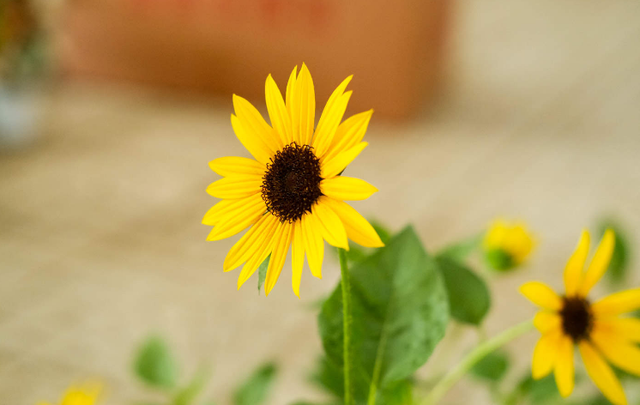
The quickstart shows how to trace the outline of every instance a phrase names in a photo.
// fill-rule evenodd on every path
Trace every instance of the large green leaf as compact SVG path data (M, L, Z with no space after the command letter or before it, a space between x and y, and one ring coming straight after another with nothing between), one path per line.
M136 353L134 361L134 370L139 378L147 384L154 387L161 388L170 389L175 387L178 379L178 373L177 364L167 344L161 337L154 336L147 339Z
M435 261L428 256L413 228L408 227L390 240L388 244L349 270L352 296L352 356L353 380L362 381L381 390L394 389L394 385L408 378L428 360L435 347L443 337L449 317L446 291ZM324 305L319 317L319 329L328 359L340 368L343 363L343 323L341 285L339 284Z
M463 264L446 256L439 256L437 260L447 289L450 309L452 317L461 322L479 326L487 314L490 308L491 303L490 292L485 282L476 274Z
M238 387L234 394L233 401L233 405L260 405L265 401L274 382L277 372L276 366L271 362L260 367L243 383Z

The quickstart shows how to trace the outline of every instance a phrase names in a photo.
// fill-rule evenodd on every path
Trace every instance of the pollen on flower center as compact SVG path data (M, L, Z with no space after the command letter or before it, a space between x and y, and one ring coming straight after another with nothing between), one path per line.
M293 222L300 219L305 213L310 212L313 205L322 194L320 190L321 174L320 162L309 145L299 145L293 142L277 152L275 156L271 158L271 163L267 164L267 170L263 178L262 189L262 197L269 211L283 222Z
M586 299L578 297L564 297L563 302L563 307L560 313L562 320L562 326L565 333L566 334L571 337L574 342L578 342L583 339L588 338L592 328L593 318L590 308L590 304Z

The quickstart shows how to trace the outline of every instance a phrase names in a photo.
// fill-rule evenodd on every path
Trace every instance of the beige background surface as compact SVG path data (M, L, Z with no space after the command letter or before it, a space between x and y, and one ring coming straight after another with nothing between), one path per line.
M214 200L203 191L216 178L206 163L219 156L247 154L234 138L229 122L230 106L227 101L196 100L105 84L65 83L54 89L40 144L28 151L0 156L0 404L28 405L42 399L54 400L69 382L89 376L103 377L110 390L108 405L144 398L129 374L131 349L153 330L168 336L189 375L201 361L215 365L211 396L224 405L236 383L263 360L276 359L281 365L281 377L269 404L286 404L293 400L319 396L303 380L321 346L316 335L315 312L307 305L333 289L339 273L334 260L326 258L323 281L304 274L301 301L290 290L290 273L285 271L269 299L258 295L252 281L236 293L236 273L221 273L221 263L233 240L206 243L207 228L199 222ZM492 281L494 303L486 328L490 335L533 314L534 310L515 290L521 282L535 277L560 288L560 274L583 226L591 226L602 213L614 213L631 230L640 231L640 3L635 0L458 1L446 87L436 107L402 127L374 120L367 137L371 145L348 169L349 175L365 178L381 190L371 200L354 204L362 212L398 228L413 222L431 251L480 229L495 215L525 218L541 239L539 248L526 271ZM488 395L473 382L465 381L447 397L447 403L489 403ZM536 337L535 333L517 342L520 366L525 367ZM450 364L440 352L429 367L440 370ZM637 261L632 285L640 284ZM461 343L470 344L475 338L471 332ZM640 237L632 245L638 251Z

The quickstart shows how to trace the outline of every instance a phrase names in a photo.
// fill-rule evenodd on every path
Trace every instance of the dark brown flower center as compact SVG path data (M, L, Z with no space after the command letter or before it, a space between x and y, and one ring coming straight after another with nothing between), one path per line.
M267 165L267 170L263 178L262 189L262 197L269 211L283 222L293 222L300 219L305 213L310 212L313 205L322 194L320 190L321 172L319 159L314 154L311 145L299 145L294 142L285 147L275 155Z
M593 325L593 316L590 308L590 304L586 299L578 297L563 297L563 307L560 313L562 320L562 327L566 335L570 336L574 342L578 342L589 337Z

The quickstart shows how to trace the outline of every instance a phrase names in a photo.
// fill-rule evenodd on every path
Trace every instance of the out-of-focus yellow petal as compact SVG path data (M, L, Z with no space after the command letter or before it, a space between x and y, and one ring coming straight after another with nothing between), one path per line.
M301 221L296 221L293 225L292 259L292 287L295 294L300 298L300 289L301 279L304 263L304 245L302 225Z
M589 252L590 238L588 230L583 230L580 240L576 249L568 261L565 269L564 276L566 295L570 297L577 295L581 284L584 265Z
M365 136L369 123L373 113L373 109L350 117L339 125L330 145L324 154L318 154L321 160L321 163L332 159L339 154L348 150L359 144Z
M591 344L588 341L584 340L579 343L579 349L586 369L590 377L603 394L615 405L627 405L626 395L617 377L611 368Z
M638 343L640 343L640 319L634 318L606 318L604 319L596 319L594 322L594 331L602 331L619 337L627 341Z
M572 340L567 336L562 335L559 343L557 355L555 362L555 378L557 386L562 397L566 398L566 397L570 396L574 388L574 349Z
M592 305L592 310L596 317L601 317L618 315L640 309L640 288L637 288L612 294L604 298Z
M547 333L542 336L537 343L533 353L532 368L532 377L537 380L546 377L554 368L556 358L558 353L561 335L560 331L552 331L554 332Z
M611 229L607 229L604 234L597 250L589 266L579 290L579 295L586 297L595 284L599 281L606 271L609 265L615 246L615 234Z
M322 266L324 254L324 241L321 230L321 225L317 224L317 219L311 214L305 214L301 220L301 226L303 233L303 240L309 266L312 275L318 278L322 278Z
M268 145L263 139L262 136L254 132L243 123L239 118L232 114L231 117L231 123L236 136L242 144L257 161L264 165L268 163L275 152Z
M235 213L222 218L214 227L206 239L209 241L214 241L224 239L240 232L256 222L263 216L266 210L264 202L254 198L251 202L245 205Z
M271 123L279 137L282 145L287 145L293 142L292 127L290 116L280 91L277 85L271 75L268 75L265 86L266 103Z
M540 311L535 315L534 320L534 325L540 333L545 334L557 330L559 331L562 325L562 319L558 313L552 312Z
M519 290L525 297L538 306L551 311L559 311L563 306L562 300L550 287L543 283L539 282L528 282L521 286Z
M255 254L260 247L260 242L269 238L279 221L276 217L269 213L267 213L252 227L248 230L236 244L231 248L226 257L223 266L225 272L231 271L246 261Z
M281 223L281 229L279 229L276 235L267 272L265 282L265 294L267 297L274 287L278 279L283 267L291 242L293 234L293 225L288 223Z
M363 142L337 155L333 158L325 160L324 165L321 165L321 177L325 179L331 178L336 176L342 172L364 149L368 144L367 142Z
M621 337L605 331L601 329L594 329L590 337L592 342L610 362L619 368L629 373L640 376L640 349L634 344L628 342Z
M322 156L329 147L336 133L338 127L343 117L351 95L351 91L343 94L346 88L353 76L349 76L336 88L329 98L316 128L312 142L312 145L317 156Z
M293 130L293 138L299 145L306 145L310 144L313 133L315 121L315 96L314 87L311 75L304 62L295 83L292 96L288 109L290 113Z
M332 210L327 202L327 196L321 196L312 208L312 214L315 218L315 220L321 231L324 239L330 244L334 246L349 250L348 241L346 231L342 222L335 212Z
M216 198L227 199L237 199L247 197L261 192L262 178L254 175L244 175L242 176L232 176L223 178L212 183L207 188L206 192Z
M222 176L232 176L253 175L262 177L266 170L266 166L253 159L241 157L221 157L209 162L210 169Z
M348 238L361 245L367 247L382 247L384 245L377 233L367 220L352 207L346 203L341 201L335 200L331 198L327 198L325 201L329 206L338 216L344 225Z
M374 193L378 191L378 189L367 182L363 180L355 178L342 176L338 176L321 181L320 186L322 193L327 196L339 200L363 200L369 198Z

